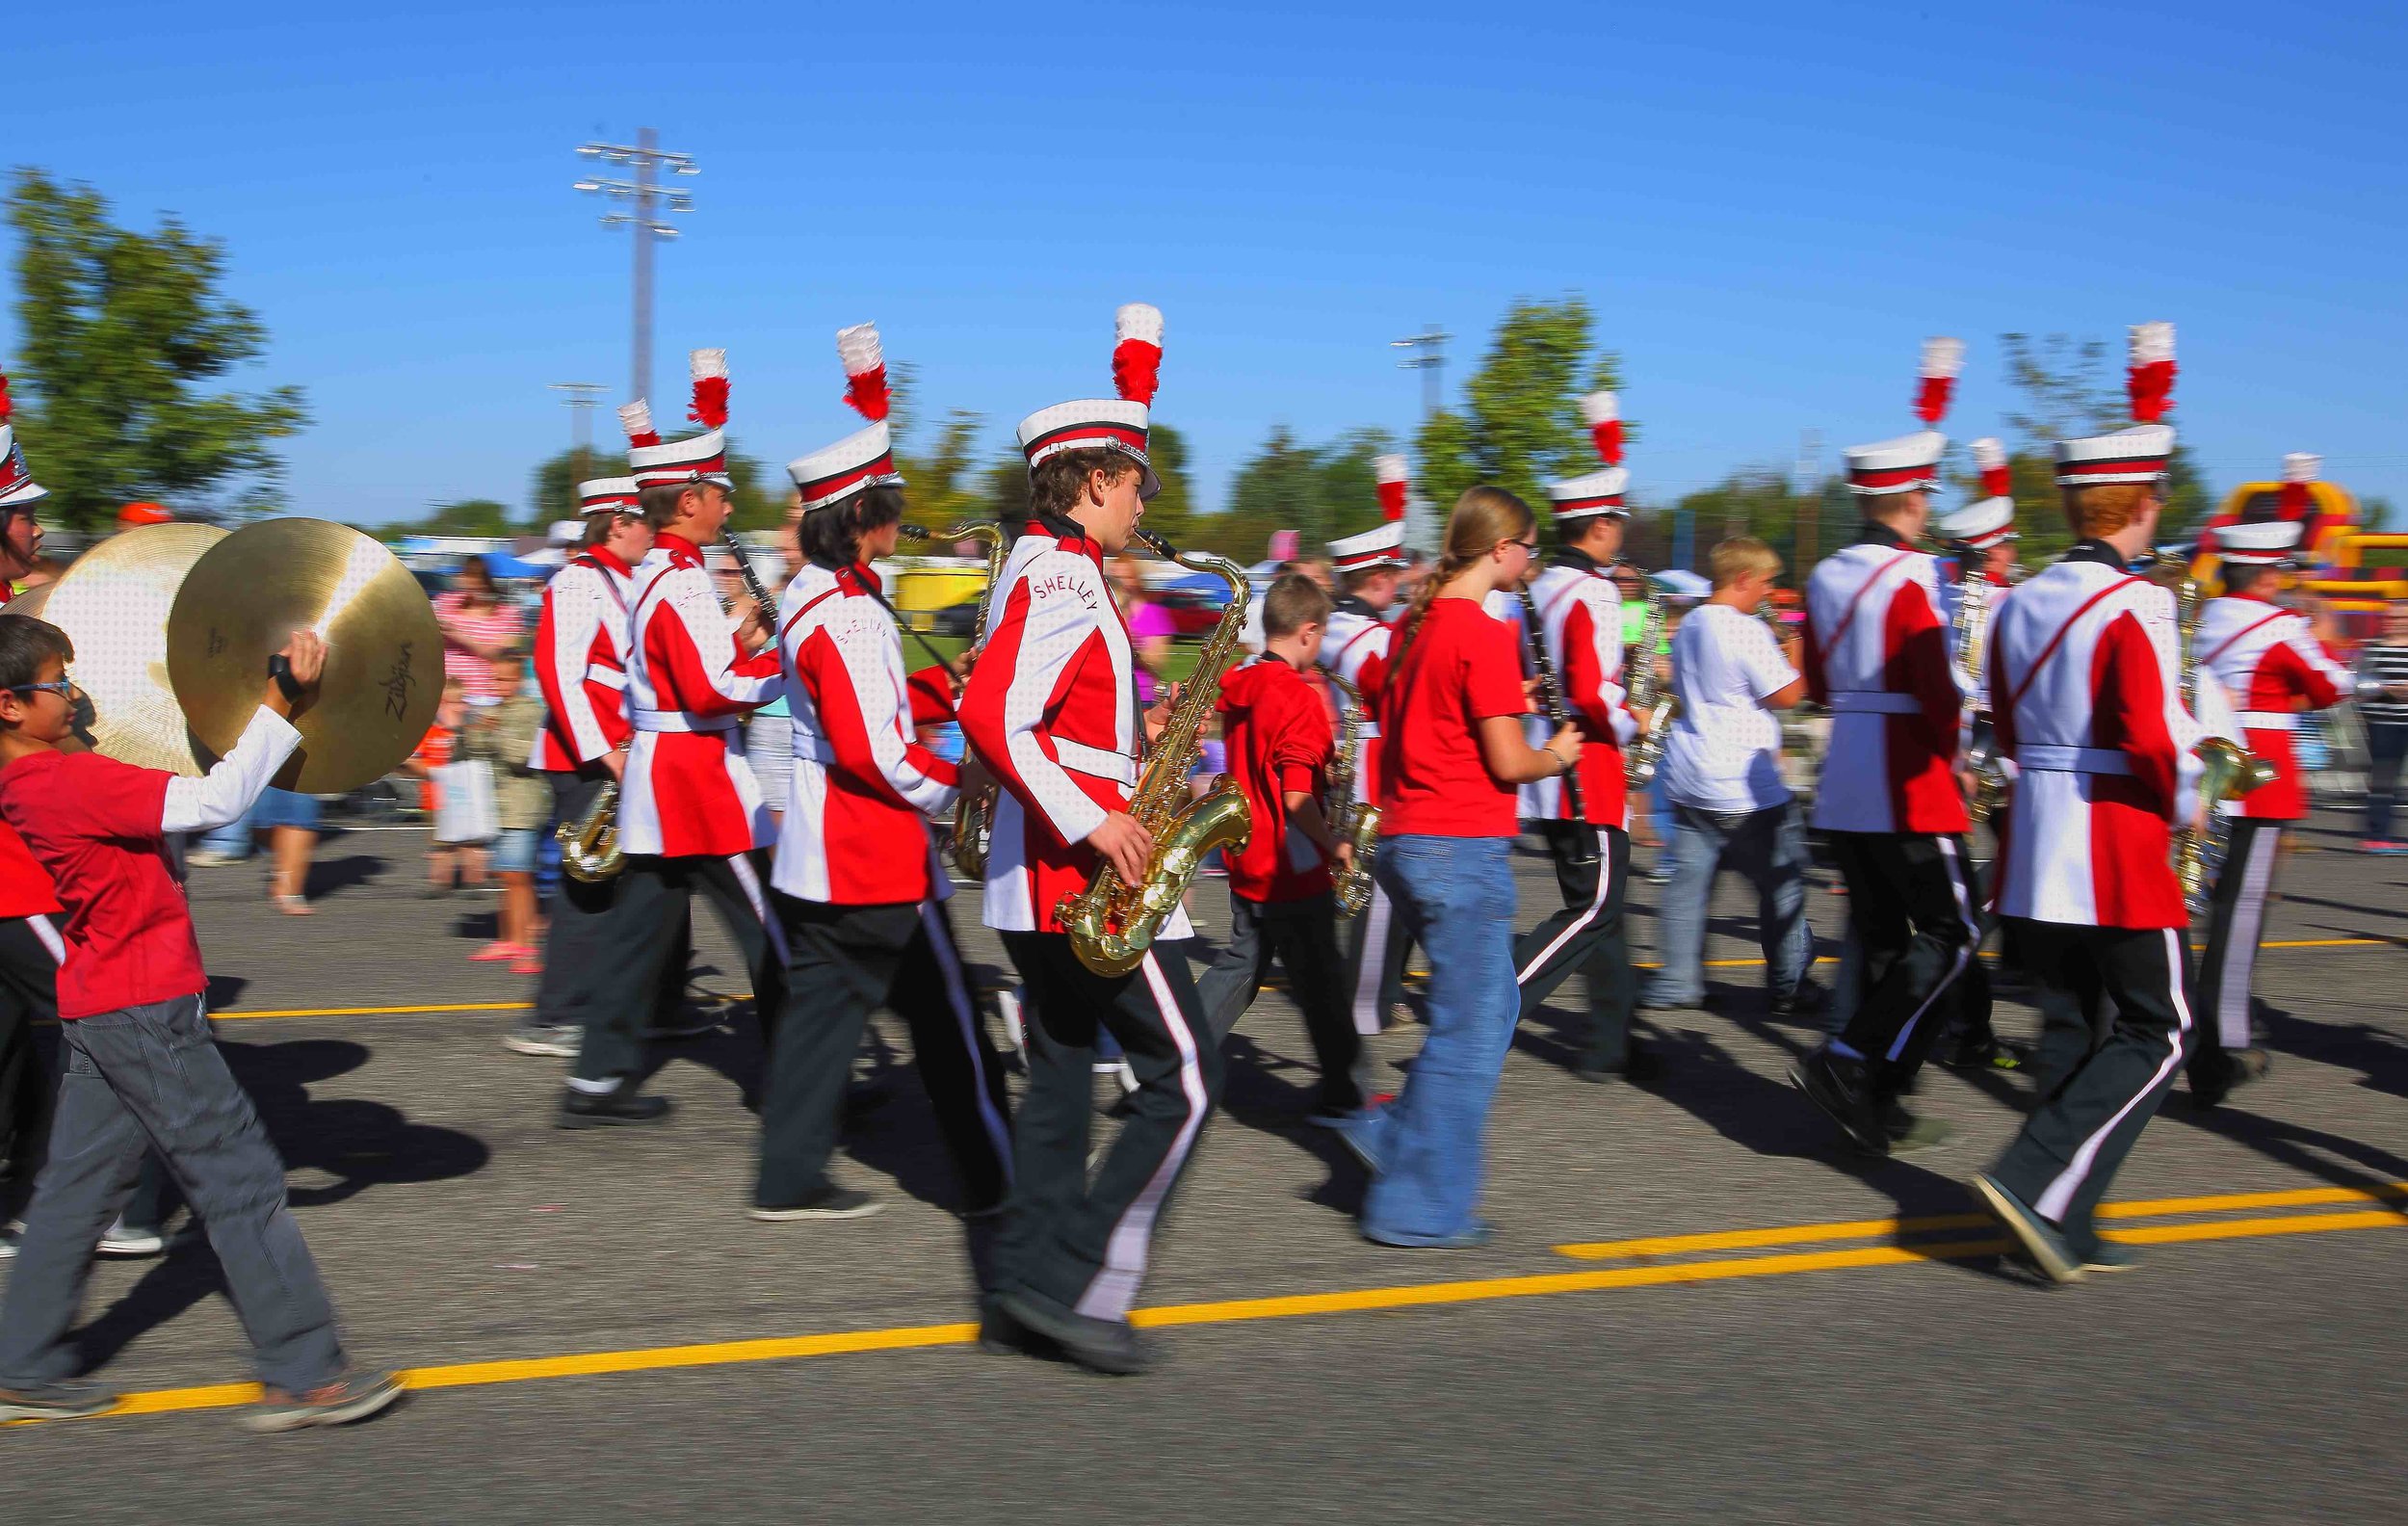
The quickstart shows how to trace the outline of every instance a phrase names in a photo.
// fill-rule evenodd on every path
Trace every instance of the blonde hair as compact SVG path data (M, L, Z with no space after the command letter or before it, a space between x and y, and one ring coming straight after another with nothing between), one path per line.
M1767 578L1777 576L1783 566L1781 557L1766 542L1756 537L1741 536L1724 539L1714 546L1709 554L1709 566L1714 588L1718 591L1730 586L1745 573L1760 573Z
M1413 592L1395 666L1400 665L1430 606L1443 586L1488 555L1503 540L1530 538L1535 532L1536 518L1530 507L1514 494L1493 486L1477 485L1463 491L1451 512L1445 527L1442 554L1433 568Z
M2148 484L2107 484L2082 487L2063 488L2064 514L2070 529L2080 539L2092 539L2121 532L2138 516L2142 502L2156 490Z

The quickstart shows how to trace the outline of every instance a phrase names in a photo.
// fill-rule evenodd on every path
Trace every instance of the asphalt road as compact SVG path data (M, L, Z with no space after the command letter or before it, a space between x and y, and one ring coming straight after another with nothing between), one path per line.
M150 1412L0 1435L0 1494L11 1520L344 1518L1296 1519L1340 1513L1399 1519L2395 1520L2400 1434L2408 1413L2408 1216L2387 1184L2408 1182L2408 860L2357 857L2337 817L2305 832L2267 937L2263 968L2278 1068L2221 1111L2196 1114L2178 1091L2115 1187L2150 1260L2136 1275L2048 1291L1998 1263L1959 1186L2013 1133L2021 1088L1933 1070L1920 1100L1962 1130L1943 1150L1880 1165L1844 1156L1781 1071L1815 1035L1766 1020L1755 967L1714 968L1716 1009L1661 1024L1662 1075L1642 1086L1587 1087L1562 1069L1576 987L1521 1038L1497 1099L1488 1202L1503 1237L1479 1252L1389 1251L1352 1234L1360 1172L1302 1118L1310 1056L1293 1009L1268 993L1237 1039L1230 1092L1167 1226L1145 1296L1169 1359L1156 1376L1120 1381L973 1351L951 1185L897 1030L882 1024L839 1176L886 1199L882 1216L835 1225L758 1225L745 1220L757 1043L747 1026L672 1051L654 1086L682 1103L667 1128L596 1136L549 1126L560 1066L500 1049L507 1011L250 1014L524 1001L529 983L464 960L490 919L490 898L420 899L415 836L353 832L324 845L317 917L275 916L252 867L196 870L194 888L226 1047L291 1162L295 1203L362 1360L415 1369L425 1391L369 1426L274 1441L231 1430L243 1347L205 1245L94 1276L86 1346ZM1711 959L1753 956L1736 882L1727 881ZM736 966L704 918L700 983L723 987ZM1526 925L1552 892L1541 859L1522 862ZM1811 911L1829 953L1846 903L1818 889ZM1419 1028L1381 1037L1382 1062L1410 1057ZM972 960L1001 968L992 935L969 934ZM1218 886L1198 896L1213 932Z

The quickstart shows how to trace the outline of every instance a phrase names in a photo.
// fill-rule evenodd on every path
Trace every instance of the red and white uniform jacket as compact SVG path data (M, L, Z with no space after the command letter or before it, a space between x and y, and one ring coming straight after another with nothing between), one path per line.
M1810 697L1834 712L1830 742L1817 795L1813 825L1822 830L1954 834L1969 829L1969 817L1954 773L1964 700L1950 659L1935 559L1910 547L1884 527L1869 525L1860 539L1821 561L1808 582L1802 668Z
M799 571L780 598L779 640L796 757L774 867L773 885L801 900L845 905L911 903L950 897L951 884L939 865L927 817L952 808L957 794L957 769L917 744L899 628L882 599L878 575L865 565L833 568L814 564Z
M619 800L619 844L630 855L728 856L769 844L770 819L735 729L746 713L777 697L778 656L772 648L747 657L724 612L699 548L680 537L664 532L635 574L640 592L631 618L634 637L628 672L628 717L634 729Z
M1991 622L1988 662L1997 742L2016 766L2007 830L1997 863L1996 908L2002 914L2063 924L2140 929L2185 928L2187 915L2169 856L2173 828L2196 812L2199 763L2190 753L2202 730L2181 705L2174 599L2169 592L2126 570L2113 548L2088 540L2018 587Z
M0 820L0 919L57 913L63 908L49 875L32 855L13 828ZM8 602L13 592L6 579L0 579L0 606Z
M1087 885L1099 860L1085 841L1111 811L1125 810L1138 775L1142 734L1128 630L1102 567L1102 547L1072 521L1030 521L1006 561L991 600L989 629L957 708L965 738L1001 783L991 830L983 905L984 924L1001 931L1059 933L1058 903ZM1183 909L1168 919L1160 936L1170 940L1193 935Z
M2201 665L2230 696L2244 747L2276 765L2276 779L2222 806L2225 814L2263 820L2299 820L2307 815L2307 799L2291 739L2297 712L2330 707L2354 692L2354 676L2315 635L2307 618L2250 593L2213 598L2202 612L2194 647Z
M1325 625L1323 639L1317 658L1319 666L1352 684L1362 696L1364 710L1353 787L1354 800L1365 804L1379 799L1381 744L1378 722L1396 629L1384 616L1351 595L1338 599Z
M606 548L593 547L572 556L545 588L535 640L535 668L548 711L535 738L529 767L547 772L572 772L626 743L632 731L624 712L632 609L637 593L633 569Z
M1624 657L1619 589L1592 559L1574 551L1564 551L1533 580L1531 592L1542 626L1548 656L1563 688L1566 705L1584 736L1580 766L1584 818L1593 825L1628 828L1622 747L1637 736L1637 720L1627 707L1628 694L1621 680ZM1549 777L1522 786L1522 811L1527 819L1570 820L1570 804L1560 777ZM1538 740L1554 734L1550 724Z

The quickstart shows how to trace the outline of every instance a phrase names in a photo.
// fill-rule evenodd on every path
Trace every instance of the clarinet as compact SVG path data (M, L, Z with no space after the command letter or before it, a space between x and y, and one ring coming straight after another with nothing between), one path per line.
M776 605L756 573L744 548L731 530L722 525L721 545L732 557L741 579L747 592L759 607L774 615Z
M1525 615L1524 629L1525 648L1540 685L1541 697L1551 723L1558 729L1571 724L1571 716L1561 685L1547 653L1539 612L1528 585L1518 592ZM1573 822L1586 826L1584 800L1577 756L1574 764L1559 775ZM1572 845L1565 861L1579 866L1596 862L1596 849L1585 833L1575 833L1571 836Z

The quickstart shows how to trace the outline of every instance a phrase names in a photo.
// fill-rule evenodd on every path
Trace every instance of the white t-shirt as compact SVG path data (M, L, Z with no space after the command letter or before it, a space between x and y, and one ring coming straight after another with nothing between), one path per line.
M1681 708L1667 739L1662 773L1667 802L1714 811L1743 812L1774 807L1792 799L1779 771L1780 729L1776 714L1761 707L1760 700L1799 679L1763 621L1726 605L1706 603L1688 614L1675 636L1671 647L1672 684Z

